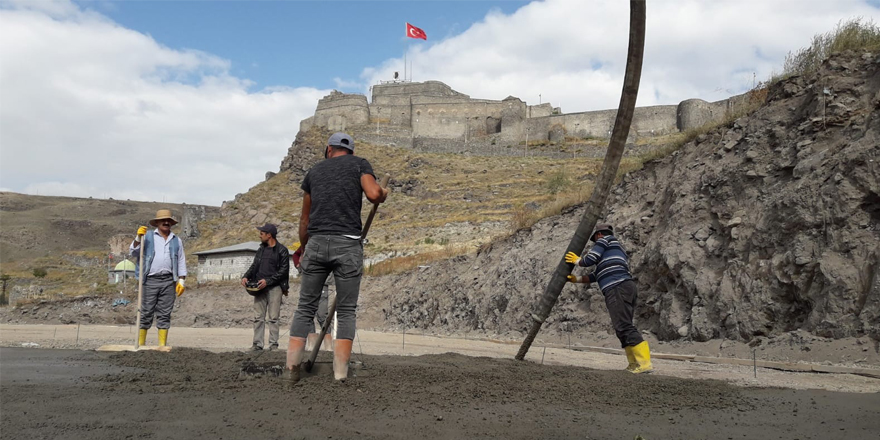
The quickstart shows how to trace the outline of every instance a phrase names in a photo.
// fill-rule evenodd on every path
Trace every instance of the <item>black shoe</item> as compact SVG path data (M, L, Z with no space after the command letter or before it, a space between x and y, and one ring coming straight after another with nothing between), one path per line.
M253 345L251 351L262 351L263 349L262 347L255 345Z
M276 344L274 344L269 346L268 351L274 351L278 350L279 346Z

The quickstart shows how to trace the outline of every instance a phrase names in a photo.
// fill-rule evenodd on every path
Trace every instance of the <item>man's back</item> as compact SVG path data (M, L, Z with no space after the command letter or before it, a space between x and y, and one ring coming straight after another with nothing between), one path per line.
M344 235L359 236L362 228L361 215L363 192L360 181L361 176L365 174L375 175L367 159L352 155L342 155L319 162L307 173L301 188L310 195L311 205L309 217L308 232L310 236L321 235Z

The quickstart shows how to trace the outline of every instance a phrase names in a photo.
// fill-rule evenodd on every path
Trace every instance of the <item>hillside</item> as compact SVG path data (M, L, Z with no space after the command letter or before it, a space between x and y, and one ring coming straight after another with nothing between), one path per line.
M880 57L849 53L828 59L817 72L807 77L793 76L772 85L766 104L755 112L700 136L671 155L626 176L610 197L606 220L616 225L619 236L632 255L632 268L640 286L637 326L663 340L724 338L759 343L761 338L799 330L830 338L867 335L880 340L880 110ZM577 208L543 220L471 255L460 256L398 275L369 279L362 295L367 313L381 313L388 327L412 327L451 333L472 331L499 334L525 331L530 322L529 314L577 225L583 209ZM597 289L568 285L544 327L546 332L605 332L609 327L602 295Z
M509 233L514 214L524 217L535 215L539 211L577 203L587 198L602 160L593 158L564 159L534 155L545 154L552 148L556 153L567 148L566 144L534 146L530 155L481 156L460 154L421 153L408 148L370 144L356 140L356 155L368 158L377 175L391 174L392 194L378 212L366 250L368 257L385 256L441 251L460 253L475 249L495 237ZM193 249L202 250L255 239L254 226L268 221L279 225L279 238L285 245L296 241L302 194L300 185L308 169L322 158L323 149L330 132L313 126L309 131L301 131L282 162L279 173L222 205L220 216L199 225L202 234ZM641 160L632 155L624 160L623 168L637 167ZM649 151L664 144L630 146L641 151ZM670 143L676 137L664 137L657 140ZM365 203L363 218L370 207Z
M108 243L113 236L119 234L133 234L137 227L153 217L158 209L170 208L179 221L183 221L184 205L167 203L128 201L119 200L28 195L8 192L0 192L0 261L5 262L28 260L73 251L98 251L102 253L109 251ZM215 215L218 208L190 205L190 214L197 212L196 221L204 217ZM176 227L179 234L183 235L184 223Z

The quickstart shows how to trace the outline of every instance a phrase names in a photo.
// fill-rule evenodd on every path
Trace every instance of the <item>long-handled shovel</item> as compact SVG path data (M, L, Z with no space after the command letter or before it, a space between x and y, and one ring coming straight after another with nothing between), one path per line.
M322 326L321 331L314 347L313 348L308 360L304 364L304 368L306 372L311 372L313 366L318 355L320 348L325 336L328 332L332 323L336 308L336 299L335 297L328 307L328 314ZM362 229L361 240L365 239L378 208L379 204L374 204ZM386 188L390 179L390 174L386 174L381 180L380 185L382 188Z
M144 240L142 235L139 253L138 286L137 311L135 325L139 328L141 309L143 294L143 286L145 277L144 270ZM142 347L139 344L139 336L137 332L135 335L135 342L133 346L123 345L105 345L100 347L95 351L132 351L147 350L170 351L171 347L167 346L163 347L150 347L146 346Z

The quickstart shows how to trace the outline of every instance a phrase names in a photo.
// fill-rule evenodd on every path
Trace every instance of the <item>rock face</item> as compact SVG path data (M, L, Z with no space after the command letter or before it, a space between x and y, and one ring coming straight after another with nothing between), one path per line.
M880 340L880 58L875 54L847 54L833 57L811 78L793 77L775 84L768 91L767 104L753 113L701 136L668 157L626 176L609 200L607 221L616 226L617 234L632 256L632 268L640 289L636 325L664 340L687 338L700 341L716 338L745 340L799 330L830 338L867 335ZM401 275L370 279L365 285L365 306L383 310L388 324L445 331L477 331L495 333L526 330L532 308L571 237L583 210L578 208L539 223L472 256L460 257ZM609 330L602 294L595 288L568 285L543 331Z

